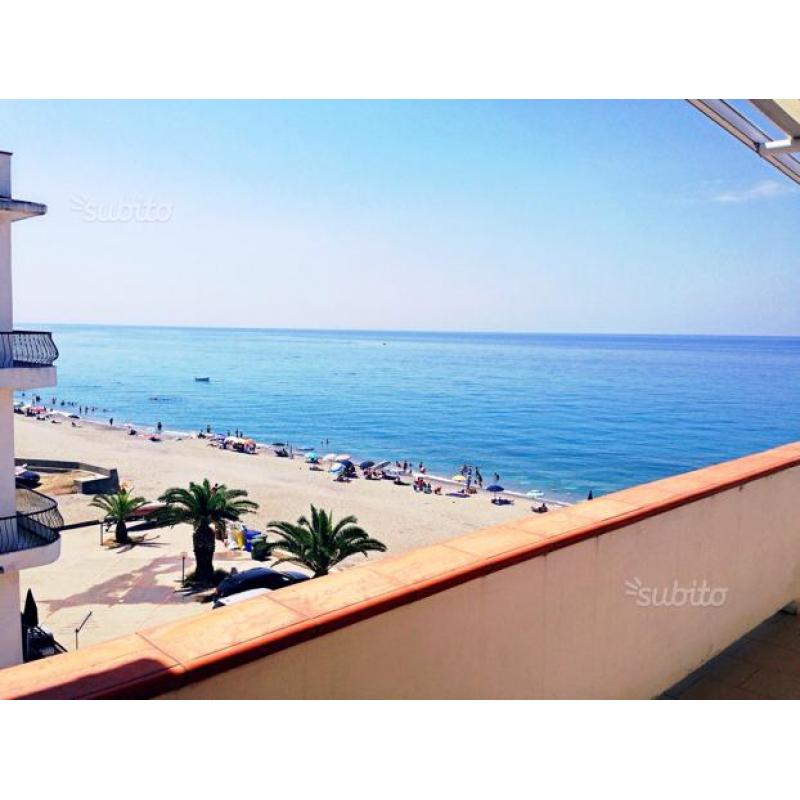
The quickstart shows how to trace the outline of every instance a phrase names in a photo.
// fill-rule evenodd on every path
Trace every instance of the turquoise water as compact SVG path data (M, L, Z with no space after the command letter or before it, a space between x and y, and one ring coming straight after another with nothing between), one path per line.
M96 417L145 426L161 421L167 430L198 430L207 424L224 433L238 428L262 442L285 441L366 458L424 461L433 473L450 475L463 463L477 464L487 478L497 471L506 487L571 499L607 492L800 438L800 338L780 338L418 333L200 329L51 325L60 352L58 388L39 392L48 403L51 397L99 407ZM210 384L194 382L194 376L210 376Z

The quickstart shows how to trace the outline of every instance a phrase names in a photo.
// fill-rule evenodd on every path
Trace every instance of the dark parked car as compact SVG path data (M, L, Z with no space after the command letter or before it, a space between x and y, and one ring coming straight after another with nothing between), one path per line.
M215 598L223 598L243 592L255 589L261 589L274 590L308 580L308 576L300 572L294 571L280 571L265 567L255 567L225 578L218 586Z

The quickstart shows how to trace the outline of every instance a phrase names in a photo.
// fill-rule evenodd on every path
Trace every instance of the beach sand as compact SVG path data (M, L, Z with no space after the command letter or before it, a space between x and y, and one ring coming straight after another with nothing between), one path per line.
M246 490L261 509L244 519L250 529L265 530L269 520L291 520L308 513L310 503L332 510L336 517L353 513L370 535L386 543L388 556L529 514L531 502L518 498L512 506L493 506L487 493L460 499L446 495L456 487L444 486L442 496L417 493L409 486L395 486L389 481L354 480L349 483L335 483L327 472L311 472L301 456L293 460L278 458L268 451L248 455L212 448L206 440L190 438L150 442L146 436L128 436L125 430L82 423L73 428L67 420L58 424L15 415L15 455L21 459L61 459L118 469L121 482L134 486L135 493L153 501L169 486L184 486L207 477L211 481ZM81 645L104 640L193 613L212 613L209 607L175 593L181 573L181 552L187 552L186 569L194 569L189 526L154 531L144 545L112 551L100 545L98 525L62 532L62 557L52 565L25 571L21 577L22 592L31 587L39 604L41 620L69 650L74 647L74 630L90 610L92 615L79 636ZM57 499L66 524L97 518L100 512L89 507L90 497L73 494L58 494ZM226 552L219 545L215 559L218 566L246 568L257 565L247 554ZM360 555L343 564L358 563Z

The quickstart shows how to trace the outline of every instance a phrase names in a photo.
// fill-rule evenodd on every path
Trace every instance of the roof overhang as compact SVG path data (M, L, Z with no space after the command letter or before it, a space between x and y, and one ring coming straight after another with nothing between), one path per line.
M751 100L750 102L773 124L787 135L785 139L774 139L764 131L754 122L724 100L716 99L690 99L688 102L761 157L788 177L800 184L800 163L794 154L800 152L800 100Z
M28 201L14 199L0 196L0 220L15 221L45 214L48 211L46 205Z

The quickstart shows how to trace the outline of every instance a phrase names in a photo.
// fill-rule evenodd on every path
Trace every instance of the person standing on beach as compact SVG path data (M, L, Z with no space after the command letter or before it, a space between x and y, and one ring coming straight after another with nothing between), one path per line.
M495 484L499 484L500 478L499 474L496 471L493 475L493 481Z
M109 419L109 426L112 427L113 427L113 417Z
M162 431L162 424L160 420L159 420L157 424L157 431L160 435Z
M482 489L483 485L483 479L481 474L479 470L476 466L475 471L475 477L478 487Z

